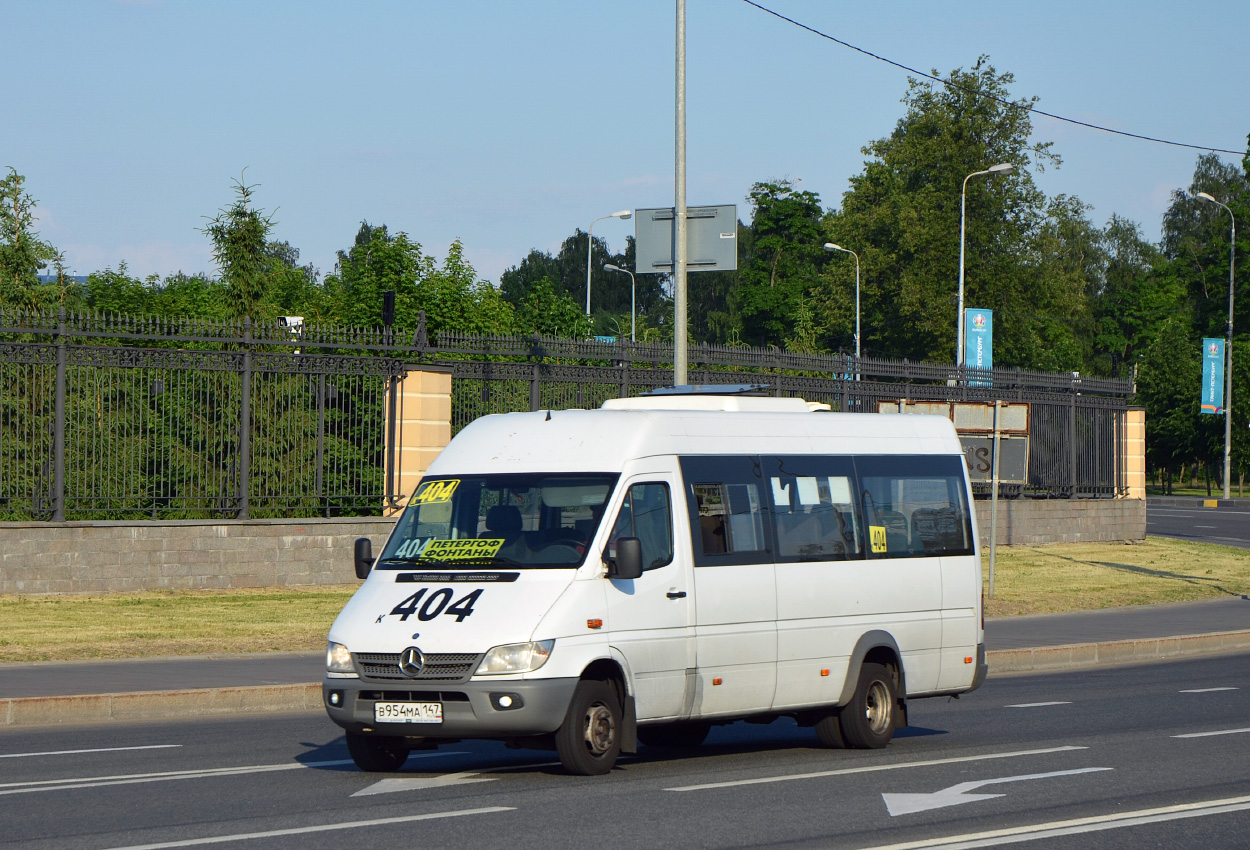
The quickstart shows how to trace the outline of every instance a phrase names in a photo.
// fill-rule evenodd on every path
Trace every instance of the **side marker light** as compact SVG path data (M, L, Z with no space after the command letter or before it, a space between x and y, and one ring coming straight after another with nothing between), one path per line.
M587 619L587 626L589 629L596 630L602 628L603 624L603 619L593 618L595 619Z
M973 658L970 656L964 658L964 663L966 664L970 664L973 662Z
M823 677L827 677L831 674L830 673L829 669L825 668L826 669L821 669L820 674Z
M714 686L718 686L722 684L723 679L719 677L712 679L712 683Z

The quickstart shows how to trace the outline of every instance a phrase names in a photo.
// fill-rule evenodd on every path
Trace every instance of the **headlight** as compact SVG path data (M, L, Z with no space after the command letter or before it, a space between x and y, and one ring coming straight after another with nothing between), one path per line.
M326 656L326 668L328 672L341 673L356 673L350 653L346 646L335 642L328 642Z
M530 642L495 647L487 652L477 670L475 675L485 675L533 672L541 667L547 660L554 646L554 639L542 641Z

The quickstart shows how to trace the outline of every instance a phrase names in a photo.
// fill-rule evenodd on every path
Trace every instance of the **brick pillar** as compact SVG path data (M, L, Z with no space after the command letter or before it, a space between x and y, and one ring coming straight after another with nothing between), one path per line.
M1146 433L1145 410L1139 407L1129 407L1126 413L1124 435L1120 453L1124 464L1125 479L1128 491L1127 498L1134 499L1146 499L1146 493Z
M401 507L406 505L417 483L435 457L444 449L451 439L451 370L438 367L410 367L406 376L399 382L397 412L396 451L387 451L388 462L393 458L396 464L396 487Z

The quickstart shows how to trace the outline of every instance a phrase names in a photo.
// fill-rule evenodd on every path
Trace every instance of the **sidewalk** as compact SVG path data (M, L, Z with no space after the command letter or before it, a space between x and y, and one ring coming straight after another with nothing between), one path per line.
M0 727L106 722L113 720L150 720L247 712L318 710L321 706L320 683L325 659L322 652L16 664L0 664ZM1167 659L1190 655L1212 655L1250 651L1250 600L1240 596L1218 600L987 620L985 632L990 675L1075 669Z

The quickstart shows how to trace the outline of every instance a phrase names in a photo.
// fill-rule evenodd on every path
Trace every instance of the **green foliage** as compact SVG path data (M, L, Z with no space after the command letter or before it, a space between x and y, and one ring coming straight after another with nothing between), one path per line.
M24 188L25 178L10 166L9 174L0 181L0 304L27 310L36 310L50 305L61 299L65 291L62 257L50 244L41 240L38 233L33 229L36 219L33 213L36 203ZM39 274L53 259L58 262L60 285L40 283Z
M235 181L236 198L233 204L219 211L203 230L213 241L213 256L219 267L226 286L227 307L233 317L262 317L263 304L269 293L270 276L273 260L267 251L268 237L273 225L272 220L254 206L252 197L255 186L249 186L240 181Z
M523 301L516 309L517 328L521 333L568 338L583 339L591 335L593 324L584 314L584 309L566 295L556 294L554 283L548 278L542 278L529 286ZM624 334L628 336L628 324Z

